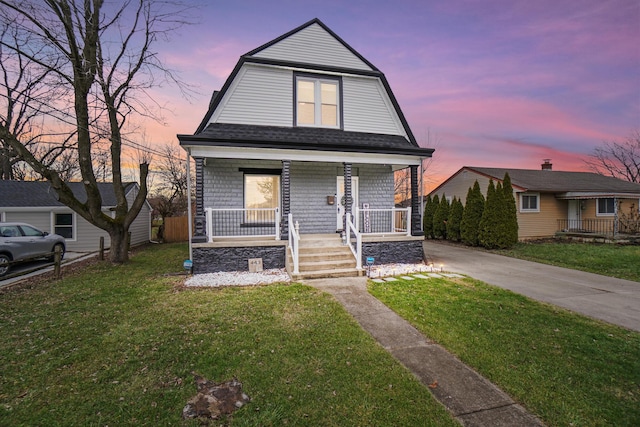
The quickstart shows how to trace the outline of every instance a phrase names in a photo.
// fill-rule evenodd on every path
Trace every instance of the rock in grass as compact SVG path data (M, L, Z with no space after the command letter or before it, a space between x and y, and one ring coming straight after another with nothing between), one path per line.
M229 415L250 401L249 396L242 392L242 384L235 377L231 380L219 383L214 382L200 376L194 374L194 378L197 390L197 394L189 400L183 410L183 419L199 418L212 419L217 419L223 416Z

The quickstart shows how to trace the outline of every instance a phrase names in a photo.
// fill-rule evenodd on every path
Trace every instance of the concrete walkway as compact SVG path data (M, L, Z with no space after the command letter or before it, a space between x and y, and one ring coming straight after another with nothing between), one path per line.
M431 342L407 322L367 292L366 278L358 278L318 279L304 281L309 285L332 294L358 322L369 333L388 351L414 374L453 415L465 426L543 426L541 422L494 385L467 366L440 346Z
M443 264L445 270L464 274L492 285L501 287L537 300L549 303L598 319L640 332L640 283L574 270L510 258L478 250L469 249L456 245L435 242L430 240L424 243L424 254L436 265Z

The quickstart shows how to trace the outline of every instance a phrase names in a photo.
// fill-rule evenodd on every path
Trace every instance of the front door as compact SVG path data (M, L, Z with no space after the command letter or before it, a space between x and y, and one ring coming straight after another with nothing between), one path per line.
M581 204L580 200L568 200L568 230L578 230L582 229L581 220Z
M343 230L344 224L344 217L345 211L344 204L345 200L344 183L344 176L337 176L337 192L336 190L337 198L336 204L337 206L337 217L336 230ZM358 205L358 194L359 180L357 176L352 176L352 205L351 210L352 214L355 214L355 210Z

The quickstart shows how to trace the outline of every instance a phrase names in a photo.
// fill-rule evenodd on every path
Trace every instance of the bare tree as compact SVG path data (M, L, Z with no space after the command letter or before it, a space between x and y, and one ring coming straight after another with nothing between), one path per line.
M56 115L57 100L67 95L64 87L50 83L51 71L26 57L18 54L17 49L26 49L31 39L27 37L21 37L18 23L13 27L4 22L0 22L0 41L13 40L16 49L9 48L0 43L0 77L2 81L0 88L0 127L13 135L18 136L24 144L42 164L52 168L61 167L63 172L66 163L63 158L67 149L74 146L73 133L65 132L61 134L53 129L46 133L41 119L48 115ZM0 179L16 179L17 176L30 174L25 165L24 160L5 138L0 137Z
M621 141L604 141L601 146L595 148L589 159L585 161L591 170L599 174L613 177L631 182L640 183L640 129L636 129L627 137Z
M9 30L2 35L0 46L15 58L5 67L13 72L22 73L33 82L33 91L51 88L68 96L50 98L30 96L21 97L7 89L7 102L15 103L41 121L44 127L66 132L66 141L74 141L80 173L88 199L81 201L75 197L59 171L38 159L29 145L29 132L18 132L4 123L0 127L0 140L36 172L50 182L60 201L92 224L108 232L111 240L110 257L111 262L125 262L128 258L127 235L129 227L138 214L147 196L148 161L143 161L139 166L140 190L130 205L126 198L122 164L123 148L134 143L130 124L135 115L158 119L157 106L148 96L148 89L169 82L181 84L159 59L152 47L159 39L166 38L171 31L186 23L185 13L189 9L176 1L133 0L105 5L104 0L28 0L18 1L0 0L0 23ZM108 144L111 178L117 203L112 216L102 211L102 201L92 155L98 144Z

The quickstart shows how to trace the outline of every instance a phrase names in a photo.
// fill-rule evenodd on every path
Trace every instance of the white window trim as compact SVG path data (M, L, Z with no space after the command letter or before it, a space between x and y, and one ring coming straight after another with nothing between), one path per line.
M596 217L611 217L615 216L615 212L617 208L616 205L616 199L612 197L604 197L602 198L597 198L596 201ZM614 201L614 212L610 213L602 213L599 208L600 206L599 200L601 200L602 199L613 199Z
M524 193L519 193L519 209L521 213L536 213L540 212L540 193L526 192ZM536 205L536 209L525 209L523 206L523 196L535 196L537 201Z
M50 230L52 234L55 234L55 229L56 225L55 220L55 214L72 214L72 234L73 238L69 239L65 237L65 241L70 242L77 242L77 217L76 212L52 211L50 216L51 220Z
M341 80L334 78L327 78L304 75L299 75L295 77L295 98L294 102L295 116L295 126L300 127L313 127L339 129L341 128L341 106L340 102L341 98ZM303 124L299 123L298 114L298 82L301 81L314 82L314 101L315 107L314 111L315 115L314 120L314 124ZM336 126L322 125L322 112L321 83L336 84Z

